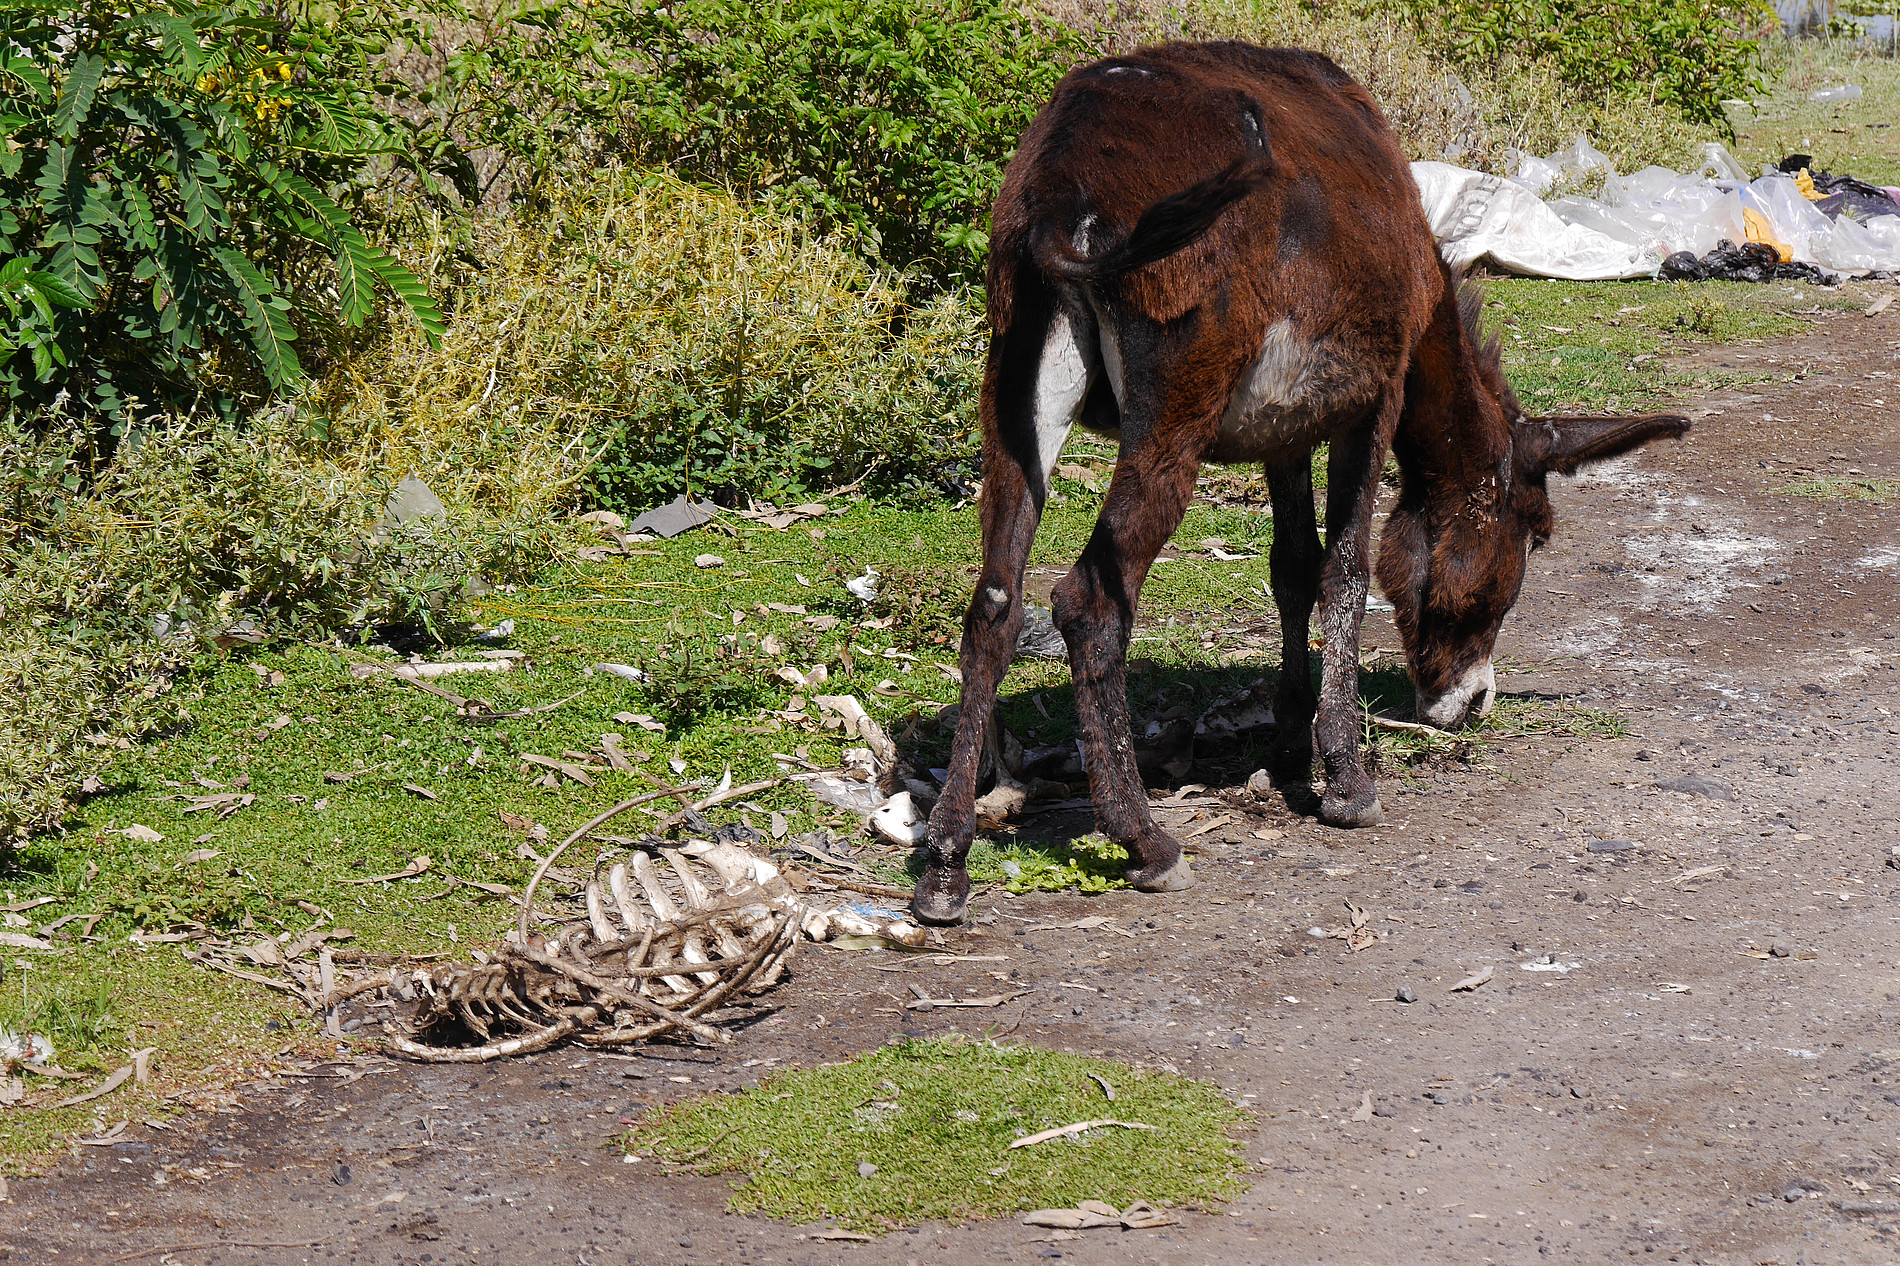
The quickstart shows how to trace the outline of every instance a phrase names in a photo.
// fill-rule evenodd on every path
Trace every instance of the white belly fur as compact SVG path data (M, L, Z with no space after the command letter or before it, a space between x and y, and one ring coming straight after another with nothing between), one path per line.
M1241 376L1207 459L1222 462L1273 461L1310 450L1327 437L1352 413L1372 402L1377 384L1339 357L1325 340L1310 340L1297 331L1290 319L1282 318L1267 328L1258 357Z

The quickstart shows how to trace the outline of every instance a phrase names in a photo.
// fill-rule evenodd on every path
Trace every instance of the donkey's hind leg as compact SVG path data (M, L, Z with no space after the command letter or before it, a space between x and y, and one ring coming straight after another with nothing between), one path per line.
M1313 761L1313 722L1317 700L1312 683L1308 649L1311 615L1317 594L1323 549L1317 530L1310 457L1303 455L1265 468L1274 516L1274 533L1269 556L1272 588L1282 627L1282 664L1275 700L1276 736L1269 756L1271 777L1284 786L1306 787L1311 781Z
M1015 322L993 339L980 405L984 426L984 476L980 502L983 566L965 619L960 658L961 704L944 790L931 815L921 876L910 908L921 922L955 924L964 916L970 885L965 864L974 833L978 772L1001 680L1010 665L1021 626L1023 572L1047 495L1049 473L1086 398L1096 363L1092 324L1058 306L1059 301L1031 280L1019 280Z
M1194 879L1177 842L1154 823L1134 751L1126 700L1126 658L1138 596L1155 556L1177 528L1193 493L1199 462L1190 446L1151 441L1123 451L1092 536L1079 561L1053 590L1054 618L1068 645L1087 772L1099 827L1130 852L1127 880L1143 891L1174 891L1192 886Z

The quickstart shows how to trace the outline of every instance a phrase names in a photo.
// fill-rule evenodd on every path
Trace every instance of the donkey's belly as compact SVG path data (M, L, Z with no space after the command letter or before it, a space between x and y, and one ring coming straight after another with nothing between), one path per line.
M1309 338L1298 331L1290 320L1283 318L1268 327L1258 356L1242 374L1205 459L1218 462L1277 462L1302 456L1344 426L1364 418L1389 374L1348 354L1329 337Z

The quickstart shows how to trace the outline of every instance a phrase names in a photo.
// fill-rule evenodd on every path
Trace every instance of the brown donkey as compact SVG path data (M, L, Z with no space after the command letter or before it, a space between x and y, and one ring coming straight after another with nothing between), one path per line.
M1119 437L1119 459L1090 543L1054 593L1054 618L1068 645L1090 790L1101 829L1131 853L1128 878L1140 890L1178 890L1194 882L1177 843L1154 824L1131 745L1124 666L1137 599L1154 557L1182 521L1202 461L1264 463L1276 521L1270 563L1284 634L1274 765L1281 778L1310 779L1315 745L1327 777L1320 817L1339 827L1378 823L1379 797L1360 760L1357 653L1368 580L1371 525L1385 453L1397 452L1404 488L1385 529L1379 577L1395 608L1424 719L1448 727L1490 707L1492 642L1520 587L1527 551L1551 530L1544 477L1687 429L1683 418L1526 419L1438 254L1398 142L1368 93L1324 56L1222 43L1161 45L1073 70L1023 137L996 204L988 281L991 340L983 389L982 569L963 632L962 703L945 790L933 813L913 912L927 923L953 923L964 914L979 767L998 689L1020 632L1023 571L1058 455L1073 423ZM1318 535L1309 455L1329 442L1326 543ZM1325 647L1317 701L1308 663L1309 621L1317 599Z

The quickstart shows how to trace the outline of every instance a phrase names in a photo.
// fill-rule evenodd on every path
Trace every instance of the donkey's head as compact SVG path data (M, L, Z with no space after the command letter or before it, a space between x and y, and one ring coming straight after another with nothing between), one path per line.
M1392 603L1417 694L1417 716L1428 724L1448 729L1490 712L1495 692L1492 653L1500 625L1519 595L1529 553L1549 540L1554 518L1545 482L1550 473L1566 475L1663 437L1679 436L1689 429L1688 419L1669 415L1606 417L1527 417L1501 374L1496 344L1478 339L1476 288L1466 287L1461 297L1458 356L1421 358L1413 373L1447 376L1419 394L1442 407L1412 410L1394 443L1402 474L1401 498L1384 528L1378 568L1379 583Z

